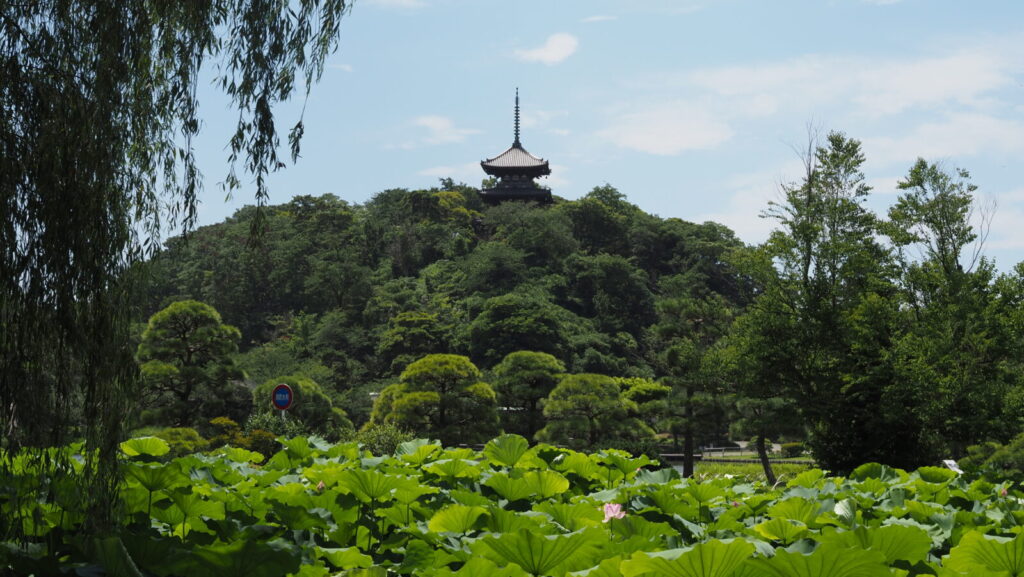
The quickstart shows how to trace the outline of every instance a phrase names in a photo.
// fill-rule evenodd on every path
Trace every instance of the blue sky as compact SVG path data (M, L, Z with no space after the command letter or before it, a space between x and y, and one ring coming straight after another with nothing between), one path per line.
M527 150L550 161L553 173L544 183L561 197L575 199L608 182L647 212L699 222L714 220L730 226L746 243L762 242L772 225L758 216L784 183L799 179L802 164L795 150L806 146L808 126L839 131L862 141L867 160L864 170L875 190L870 205L881 213L895 198L895 184L917 157L969 170L978 189L979 213L990 215L985 251L1005 271L1024 258L1024 1L944 0L518 0L358 0L343 24L341 43L305 108L306 132L300 161L271 177L272 203L284 202L294 195L332 193L357 204L388 188L426 188L446 176L477 186L484 175L478 163L511 145L514 89L520 88L523 118L522 141ZM197 149L207 181L200 211L200 225L219 221L253 198L249 185L227 202L216 183L223 179L232 117L212 88L201 95L206 129ZM282 129L295 122L302 102L278 108Z

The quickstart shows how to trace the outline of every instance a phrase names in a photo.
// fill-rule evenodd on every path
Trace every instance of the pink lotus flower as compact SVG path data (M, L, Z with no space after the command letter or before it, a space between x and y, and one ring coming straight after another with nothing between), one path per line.
M323 481L322 480L317 484L316 488L317 492L321 492L325 489L325 485Z
M621 504L613 503L608 503L603 506L604 518L602 522L608 522L612 519L622 519L625 515Z

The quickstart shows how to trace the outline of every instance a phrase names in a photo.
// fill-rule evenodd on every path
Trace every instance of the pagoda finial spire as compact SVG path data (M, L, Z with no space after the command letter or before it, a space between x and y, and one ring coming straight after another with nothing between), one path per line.
M518 86L516 89L515 105L514 122L514 146L519 147L521 146L520 141L520 116L519 99Z

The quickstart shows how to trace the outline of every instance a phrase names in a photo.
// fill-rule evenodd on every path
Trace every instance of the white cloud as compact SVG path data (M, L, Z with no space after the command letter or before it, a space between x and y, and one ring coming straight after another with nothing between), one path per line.
M748 244L758 244L765 241L777 224L774 220L761 217L762 212L768 207L768 203L778 198L778 185L767 182L736 190L732 194L724 210L702 214L691 220L698 222L706 222L710 221L723 224L733 230L742 241Z
M585 18L580 21L586 23L592 23L617 20L617 16L603 15L594 15Z
M522 112L521 123L523 128L545 128L554 119L567 116L567 112L563 111L535 110L531 110Z
M523 136L525 140L530 140L529 135L540 131L561 136L567 136L571 132L567 129L551 125L558 119L563 118L568 116L568 112L556 110L540 110L530 109L523 112L521 118L521 125L524 130Z
M354 69L352 65L342 63L344 64L327 64L326 66L327 68L340 70L346 72L353 72Z
M991 215L989 234L985 247L997 250L1017 250L1024 249L1024 229L1021 225L1024 220L1024 188L1004 193L995 196L994 210ZM1012 263L1000 263L1005 267Z
M467 129L455 127L454 123L449 117L434 115L418 116L414 121L414 125L427 129L428 135L423 138L423 142L430 145L452 143L462 142L467 136L481 132L475 129Z
M808 110L823 105L840 105L847 103L859 113L875 117L897 114L910 109L940 106L951 103L974 106L984 104L986 95L1013 82L1013 61L994 48L963 50L943 57L893 60L820 55L809 55L783 61L750 66L736 66L696 71L689 77L694 86L736 99L735 105L754 116L772 114L784 107L796 110Z
M547 65L557 64L565 60L575 52L578 46L578 40L575 36L565 33L557 33L548 37L546 41L542 46L531 49L518 49L513 53L518 59L529 62L540 62Z
M749 244L757 244L766 240L773 229L777 228L777 221L759 216L769 207L769 202L782 200L781 185L797 181L804 172L803 164L795 158L775 169L737 175L730 178L725 183L729 196L722 210L701 214L691 220L698 222L712 221L722 223L734 231L740 239Z
M1006 64L998 56L980 51L966 51L944 57L883 63L872 66L863 63L855 76L856 86L850 86L859 92L854 99L866 112L879 115L897 114L911 108L932 107L951 102L969 105L978 105L985 95L1010 83L1011 78L1006 69Z
M863 143L865 152L868 157L887 161L908 163L920 157L933 161L955 156L970 156L984 153L993 153L1001 155L1016 155L1024 153L1024 123L978 113L951 114L942 121L921 124L904 136L890 136L866 138Z
M559 194L559 189L564 188L570 185L571 181L564 176L569 170L567 166L556 164L550 164L551 174L538 180L539 184L551 188L554 194Z
M733 130L704 107L687 101L676 101L655 105L639 111L620 116L607 128L597 133L601 138L622 147L657 155L675 155L688 150L712 149L729 140L733 134Z
M879 196L893 196L902 192L897 188L898 184L905 176L885 176L883 177L874 177L866 179L866 184L871 187L871 194Z

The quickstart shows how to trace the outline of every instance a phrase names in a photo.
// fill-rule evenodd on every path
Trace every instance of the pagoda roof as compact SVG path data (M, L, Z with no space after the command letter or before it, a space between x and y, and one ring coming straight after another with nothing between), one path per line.
M518 141L509 148L497 156L481 162L481 166L488 174L492 174L492 170L503 173L518 169L527 169L532 173L543 175L551 174L548 161L531 154L523 148Z

